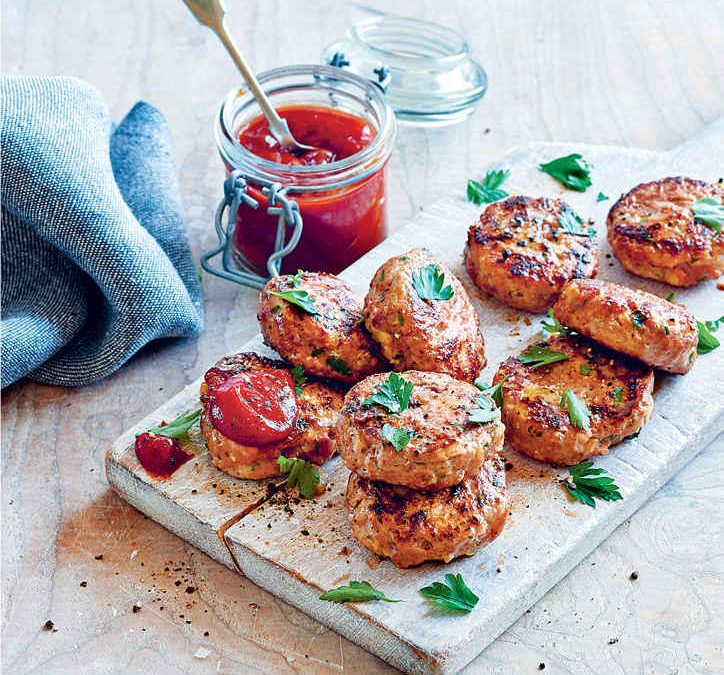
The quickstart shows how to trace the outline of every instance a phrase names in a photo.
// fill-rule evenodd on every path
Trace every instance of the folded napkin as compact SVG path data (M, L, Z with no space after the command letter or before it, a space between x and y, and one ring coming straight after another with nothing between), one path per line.
M99 93L87 83L68 77L3 77L0 81L2 244L2 387L26 376L38 382L69 386L88 384L112 373L149 342L160 338L195 336L203 329L201 286L185 232L169 132L163 116L149 104L139 102L118 126L113 125Z

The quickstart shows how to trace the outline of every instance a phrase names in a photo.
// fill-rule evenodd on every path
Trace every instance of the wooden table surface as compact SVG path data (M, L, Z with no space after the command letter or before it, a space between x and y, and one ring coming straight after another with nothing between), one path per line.
M2 410L2 664L4 673L335 673L391 673L389 666L203 555L125 504L109 490L103 471L105 450L117 434L198 376L221 355L232 352L256 332L255 292L204 276L207 330L198 341L150 346L115 375L94 386L69 390L20 382L4 391ZM701 1L531 2L375 1L373 7L434 20L463 31L489 74L491 88L473 119L442 131L400 128L388 186L391 221L394 228L447 192L460 188L506 149L533 140L554 140L666 149L685 140L724 113L724 63L721 58L724 3ZM466 672L524 673L537 671L576 673L722 673L724 497L720 441L707 449L649 503L471 664ZM222 98L238 82L231 64L211 34L198 28L179 0L85 2L10 0L4 4L2 44L4 73L73 74L99 87L117 120L139 99L149 100L166 114L173 132L190 235L196 255L213 242L211 216L221 192L222 171L212 138L212 121ZM316 62L324 44L366 13L363 8L338 1L229 1L229 25L256 70L298 62Z

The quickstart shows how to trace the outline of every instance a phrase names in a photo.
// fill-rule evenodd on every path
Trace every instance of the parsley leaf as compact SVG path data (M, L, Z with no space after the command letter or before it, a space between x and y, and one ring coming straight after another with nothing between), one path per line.
M431 263L412 273L412 284L419 298L423 300L449 300L453 295L452 285L444 286L444 274L436 263Z
M676 301L676 294L675 292L671 292L665 299L665 300L671 303L675 303Z
M469 415L468 422L472 423L483 424L493 421L500 418L500 411L496 405L491 399L484 395L480 395L475 401L476 407L471 410Z
M509 376L507 375L497 384L491 385L489 386L485 384L481 377L479 377L474 381L474 385L480 389L485 394L491 398L500 409L503 405L503 394L502 387Z
M362 405L367 406L378 404L384 406L392 413L400 413L408 408L410 396L413 388L413 384L395 373L390 373L387 380L381 383L373 394L362 402Z
M330 355L327 359L327 364L335 371L343 375L348 376L352 375L352 370L344 360L334 355Z
M199 418L201 414L201 409L188 411L181 414L170 423L151 428L147 431L150 433L177 439L183 438L187 436L188 432L193 425Z
M302 289L301 284L301 280L302 270L299 270L296 274L291 277L293 285L291 289L280 291L269 291L269 294L279 297L299 307L308 313L313 314L319 314L315 304L314 300L306 290Z
M591 368L589 364L586 363L581 365L579 369L580 374L586 376L590 374L591 370Z
M575 153L539 165L540 170L548 174L559 181L566 187L583 193L592 183L590 176L591 165L579 154Z
M467 184L467 196L468 200L478 205L485 203L490 203L504 198L508 196L508 192L499 188L510 174L509 170L503 170L489 171L482 182L483 183L470 179Z
M590 430L590 419L591 415L590 411L583 402L575 394L571 389L567 389L561 398L560 405L565 409L567 409L570 422L573 427L586 430Z
M541 327L543 332L547 333L551 336L565 335L569 333L569 329L558 321L555 317L553 309L552 308L547 310L547 316L550 320L550 324L545 320L542 321Z
M644 324L649 318L648 314L635 309L632 313L632 322L634 327L638 328L642 328Z
M712 197L706 197L699 200L692 205L692 210L694 213L695 220L707 226L717 233L721 232L722 225L724 225L724 206L719 201Z
M420 589L421 594L443 608L450 610L468 613L475 607L479 600L478 596L474 594L466 584L461 574L446 574L445 577L447 583L435 582L431 585Z
M602 192L599 191L599 192L596 199L597 202L600 202L608 200L609 198L607 195Z
M298 365L291 369L290 373L293 379L295 386L295 391L298 397L302 394L302 388L307 382L307 378L301 365Z
M563 482L566 489L573 498L595 509L595 499L600 499L606 501L615 501L623 499L618 487L615 483L613 478L604 475L606 470L594 467L593 462L588 459L569 469L569 475Z
M515 357L516 360L526 365L529 365L534 368L569 359L568 356L562 352L548 349L539 345L533 345L521 354Z
M623 399L624 389L620 386L616 386L610 394L612 398L615 405L619 405Z
M320 482L320 476L318 472L311 463L305 460L297 458L288 458L282 455L278 459L278 464L282 474L289 474L287 480L287 486L292 487L297 486L302 497L309 499L315 498L316 492L316 487Z
M702 322L697 319L698 335L697 353L701 355L709 353L720 346L720 340L712 334L719 328L720 324L724 324L724 316L716 320L712 321L706 321Z
M337 588L329 590L321 595L320 599L336 603L357 602L373 601L400 602L400 600L394 600L387 597L383 592L376 589L365 581L350 581L349 586L341 586Z
M401 451L408 445L411 439L415 436L414 431L408 431L403 428L396 428L385 422L380 433L381 437L392 445L397 452Z
M583 222L580 216L572 210L564 210L558 217L558 221L562 231L567 234L579 236L595 236L596 232L594 228L590 227L584 229L582 225Z

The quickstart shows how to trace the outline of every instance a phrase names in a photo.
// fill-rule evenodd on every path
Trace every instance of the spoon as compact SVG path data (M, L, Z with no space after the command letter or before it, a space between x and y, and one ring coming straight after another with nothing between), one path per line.
M278 141L282 148L296 154L302 154L318 148L300 143L294 139L290 131L286 120L280 117L271 104L256 78L225 27L224 18L226 10L222 0L184 0L184 2L201 25L208 27L214 31L223 44L237 67L268 121L270 131L274 138Z

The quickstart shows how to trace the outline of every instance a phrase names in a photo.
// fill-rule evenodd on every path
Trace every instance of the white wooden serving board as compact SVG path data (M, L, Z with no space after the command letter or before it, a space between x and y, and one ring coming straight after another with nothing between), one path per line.
M154 480L139 466L132 444L136 434L197 404L199 382L195 382L120 437L108 451L106 468L110 484L131 504L206 553L400 669L412 673L453 673L462 668L575 566L723 429L724 348L702 356L687 376L657 375L654 417L638 437L617 446L609 456L595 461L614 475L625 499L591 508L570 501L557 480L567 473L525 458L506 448L512 505L509 521L498 539L472 557L447 565L429 564L413 570L400 570L368 553L352 537L346 519L343 495L349 473L337 457L325 465L329 490L317 500L295 502L282 495L267 496L265 482L239 481L216 470L197 435L194 456L167 481ZM628 275L612 256L605 240L605 217L615 198L638 183L670 175L686 175L715 181L724 169L724 119L702 135L668 153L659 153L613 147L538 144L510 153L494 166L509 168L512 174L504 187L512 194L563 196L582 216L594 218L599 235L600 277L667 296L673 288ZM490 380L500 361L518 352L539 334L540 318L509 309L480 294L470 282L460 262L468 225L476 219L480 209L466 201L462 194L442 199L341 275L362 296L375 270L389 257L421 245L445 261L464 283L478 310L489 364L485 373ZM481 599L474 612L464 616L438 614L417 590L442 577L445 572L460 572ZM539 162L578 151L594 164L593 185L585 194L568 191L537 169ZM321 592L351 580L366 580L402 602L335 605L318 599ZM677 291L677 300L689 306L700 319L720 317L723 303L714 282L694 289ZM239 351L269 352L258 339L239 347ZM611 198L597 204L599 190Z

